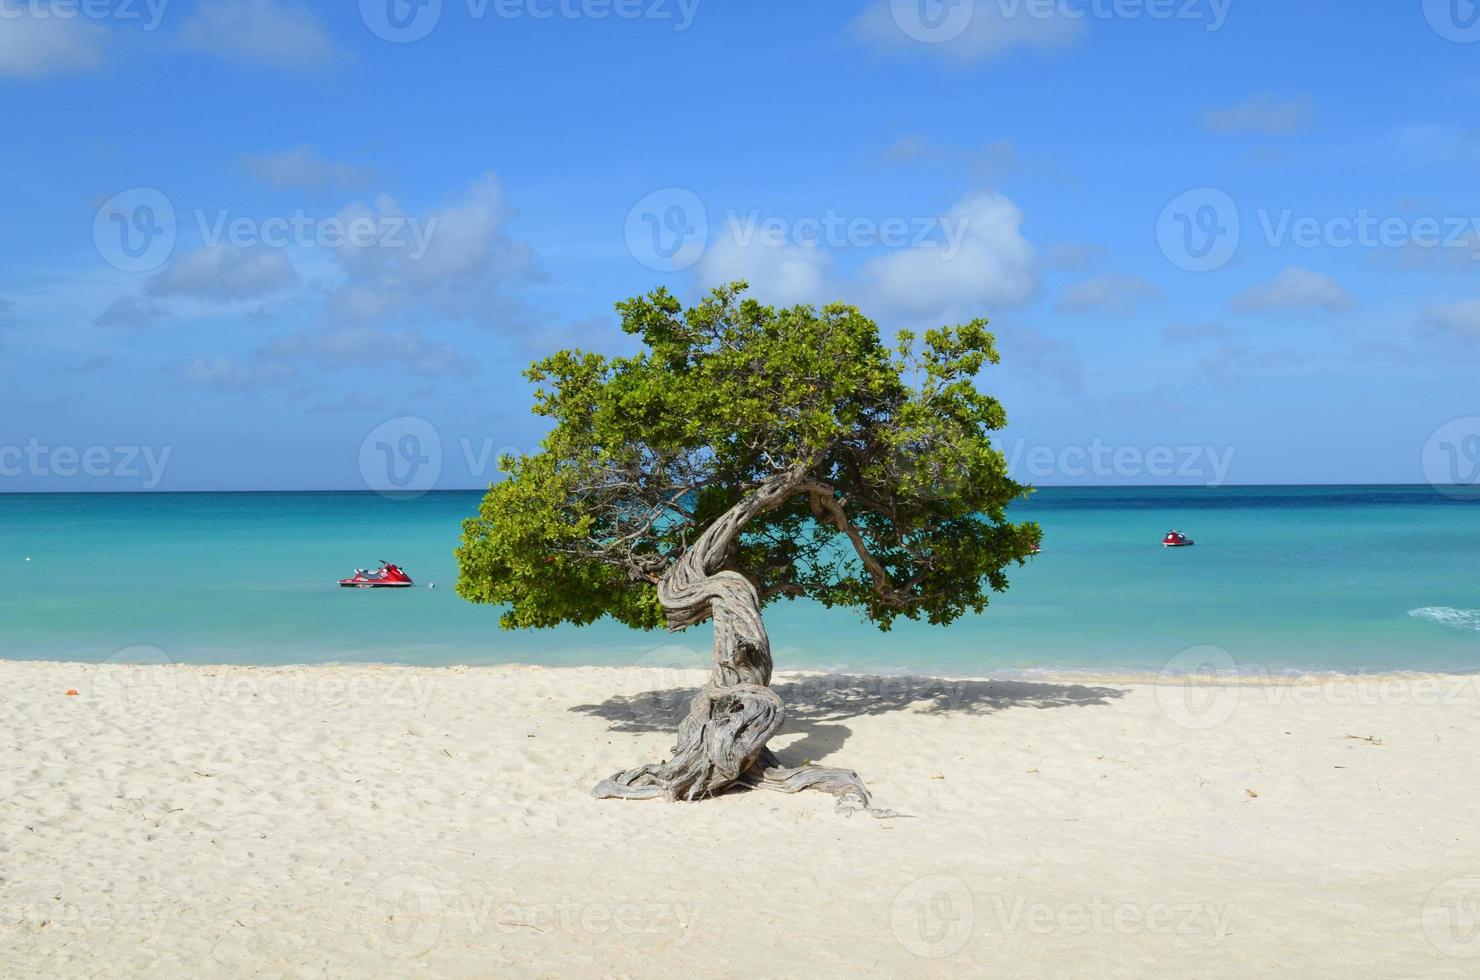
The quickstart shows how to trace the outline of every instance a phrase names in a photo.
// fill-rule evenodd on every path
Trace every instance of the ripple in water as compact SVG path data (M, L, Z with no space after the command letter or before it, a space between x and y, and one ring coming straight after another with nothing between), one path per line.
M1408 616L1431 621L1460 631L1480 632L1480 610L1469 610L1446 607L1426 607L1408 611Z

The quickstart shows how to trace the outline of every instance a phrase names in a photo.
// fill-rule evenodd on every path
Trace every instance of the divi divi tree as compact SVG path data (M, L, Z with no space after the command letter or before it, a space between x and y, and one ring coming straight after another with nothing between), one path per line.
M534 411L555 423L539 453L500 460L507 478L491 486L477 515L464 523L457 592L469 601L502 605L505 629L588 624L606 615L635 628L685 629L711 620L714 669L680 725L671 759L620 772L596 786L596 796L694 801L738 785L793 791L816 787L868 805L868 794L854 771L813 766L784 768L766 745L786 720L783 701L770 687L773 664L761 611L771 602L801 598L856 610L884 631L900 616L942 625L985 609L991 592L1008 588L1006 569L1037 549L1038 526L1008 522L1006 506L1029 491L1008 477L1005 460L989 437L1006 423L1001 403L978 389L976 376L998 359L984 320L882 342L877 325L852 306L772 308L745 297L746 284L735 282L686 309L665 289L618 304L624 331L641 339L644 349L629 358L563 350L533 365L526 374L537 386Z

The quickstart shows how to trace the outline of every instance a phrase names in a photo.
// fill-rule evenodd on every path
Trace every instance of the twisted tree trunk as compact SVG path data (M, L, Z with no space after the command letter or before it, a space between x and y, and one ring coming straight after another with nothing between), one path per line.
M737 784L792 793L807 789L821 789L838 797L840 802L868 808L869 796L855 771L814 766L783 768L766 746L786 721L783 701L769 686L773 664L756 588L743 574L721 569L736 538L751 518L782 503L801 481L799 472L774 476L715 522L662 577L657 592L672 632L713 619L715 663L709 681L693 700L687 717L681 722L672 759L627 770L599 783L593 793L598 798L697 800Z

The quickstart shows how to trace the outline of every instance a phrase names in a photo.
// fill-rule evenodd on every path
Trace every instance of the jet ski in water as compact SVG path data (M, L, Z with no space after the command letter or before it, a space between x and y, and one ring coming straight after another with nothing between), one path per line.
M415 585L410 576L397 565L382 561L378 570L372 572L364 569L357 569L354 576L340 580L339 585L345 588L406 588Z
M1166 534L1163 540L1163 546L1168 548L1193 546L1195 542L1182 532L1175 530L1170 530Z

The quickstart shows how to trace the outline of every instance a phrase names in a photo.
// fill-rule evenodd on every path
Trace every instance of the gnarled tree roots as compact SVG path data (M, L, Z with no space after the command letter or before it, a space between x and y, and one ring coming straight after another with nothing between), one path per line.
M598 798L649 799L661 797L671 801L693 801L719 793L735 785L791 793L814 788L836 796L840 807L869 809L870 796L856 773L850 770L815 766L784 768L765 745L779 730L785 718L783 702L773 691L763 685L743 684L725 688L705 687L694 699L688 716L682 721L672 759L660 764L650 764L622 772L598 784L593 793Z
M733 542L750 518L782 502L801 480L802 469L773 476L711 525L658 582L658 594L671 630L680 630L713 619L715 664L709 682L693 700L688 716L681 722L672 759L621 772L597 785L593 794L598 798L698 800L737 785L794 793L806 789L819 789L837 795L840 807L868 809L870 796L854 771L813 766L783 769L766 746L785 721L784 703L768 686L772 671L769 640L760 615L761 600L752 582L740 573L722 567Z

